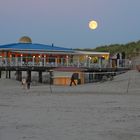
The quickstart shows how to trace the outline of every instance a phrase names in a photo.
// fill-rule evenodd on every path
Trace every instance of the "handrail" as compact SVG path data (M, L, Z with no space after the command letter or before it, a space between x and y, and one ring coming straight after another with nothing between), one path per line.
M95 63L89 59L88 60L80 61L78 60L80 59L63 58L57 59L59 58L52 57L48 58L44 57L40 58L42 57L37 58L33 57L10 57L8 58L4 57L0 57L0 67L7 67L5 66L12 67L18 66L21 67L31 66L34 67L79 67L96 68L104 68L113 67L112 62L109 60L103 60L101 63L100 61L96 63ZM116 66L117 68L124 67L130 67L132 66L132 62L130 63L131 62L127 59L126 59L122 61L121 60L117 61Z

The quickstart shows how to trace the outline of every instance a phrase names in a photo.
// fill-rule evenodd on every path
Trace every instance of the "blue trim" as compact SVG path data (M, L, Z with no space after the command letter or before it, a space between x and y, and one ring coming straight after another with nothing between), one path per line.
M67 51L65 52L69 51L67 52L73 52L73 49L66 48L54 46L49 45L39 44L25 43L12 43L14 44L0 45L0 50L6 50L4 49L8 50L6 49L12 50L10 49L19 50L35 50L50 51Z

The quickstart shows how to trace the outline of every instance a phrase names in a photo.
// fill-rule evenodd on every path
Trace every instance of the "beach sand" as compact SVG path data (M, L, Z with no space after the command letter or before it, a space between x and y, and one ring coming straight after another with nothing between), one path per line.
M72 87L68 86L39 85L35 86L31 85L31 90L22 89L21 83L17 81L13 80L5 79L0 79L0 140L140 140L140 82L140 73L134 70L132 70L120 75L116 76L113 81L101 82L75 86Z

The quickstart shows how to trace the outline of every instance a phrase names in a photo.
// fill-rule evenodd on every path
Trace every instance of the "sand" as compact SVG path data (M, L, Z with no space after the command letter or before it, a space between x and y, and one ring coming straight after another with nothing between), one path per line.
M51 86L52 94L49 85L44 85L34 86L32 85L30 90L22 89L21 83L17 81L13 80L5 79L0 79L0 140L140 140L140 82L140 73L134 70L123 74L116 76L113 81L101 82L75 86L71 87L67 86Z

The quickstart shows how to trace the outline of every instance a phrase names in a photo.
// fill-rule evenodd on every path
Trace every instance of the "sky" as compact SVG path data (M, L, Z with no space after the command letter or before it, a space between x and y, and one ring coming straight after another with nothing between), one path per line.
M64 47L69 48L95 48L99 46L105 45L116 44L123 44L128 43L132 41L136 41L140 40L140 0L23 0L0 0L0 45L13 43L17 43L22 36L29 36L32 40L33 43L38 43L51 45L52 43L56 46ZM98 23L98 28L94 30L89 29L88 24L92 20L96 20Z

